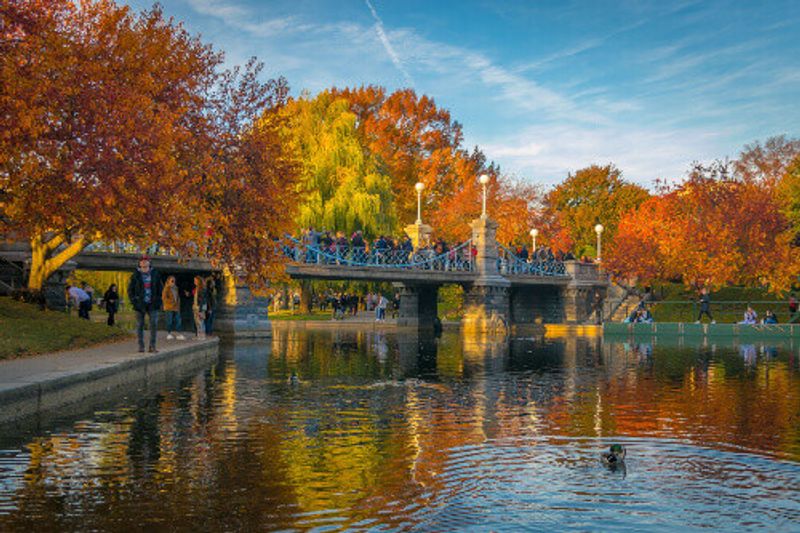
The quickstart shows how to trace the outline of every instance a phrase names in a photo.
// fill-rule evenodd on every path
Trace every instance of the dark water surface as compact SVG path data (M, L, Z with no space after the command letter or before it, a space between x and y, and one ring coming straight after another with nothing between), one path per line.
M330 530L349 529L441 531L598 530L751 529L800 532L800 347L789 345L676 345L613 342L587 337L513 338L504 342L478 342L448 331L438 340L409 333L317 330L276 327L273 341L224 345L219 363L156 394L119 400L102 410L80 415L63 415L42 429L0 433L0 531L98 530ZM601 465L598 454L614 441L624 444L629 452L624 468L612 472ZM288 378L295 372L301 381L293 385Z

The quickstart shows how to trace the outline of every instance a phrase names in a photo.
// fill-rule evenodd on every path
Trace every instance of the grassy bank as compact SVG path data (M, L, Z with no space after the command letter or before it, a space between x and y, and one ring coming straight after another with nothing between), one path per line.
M84 347L126 337L130 334L119 328L91 322L59 312L51 311L41 311L35 306L14 301L9 298L0 297L0 360L10 358Z
M725 287L711 294L711 312L717 321L723 323L735 323L741 321L747 305L751 305L758 314L759 319L763 317L768 308L777 315L779 322L784 323L790 319L788 308L788 297L784 295L778 295L769 292L763 288L741 287ZM698 295L695 291L688 290L682 285L672 284L659 287L654 291L659 301L655 302L651 308L655 321L660 322L692 322L696 319L699 308L697 301Z
M299 311L285 310L280 311L270 311L269 316L270 320L287 321L301 321L324 320L330 320L332 316L332 311L323 311L316 310L309 313L300 313Z

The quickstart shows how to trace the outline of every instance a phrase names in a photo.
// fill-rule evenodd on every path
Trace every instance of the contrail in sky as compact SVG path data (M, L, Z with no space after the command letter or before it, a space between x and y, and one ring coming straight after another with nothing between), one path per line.
M404 67L398 55L392 46L384 30L382 21L373 6L370 0L365 0L365 2L376 22L376 31L386 51L387 52L396 68L402 73L407 83L412 86L414 85L413 79Z

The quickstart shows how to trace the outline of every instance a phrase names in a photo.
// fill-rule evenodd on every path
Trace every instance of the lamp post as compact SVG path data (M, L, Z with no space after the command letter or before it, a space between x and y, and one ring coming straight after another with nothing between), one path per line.
M421 212L421 194L424 189L424 184L421 182L417 182L415 185L415 189L417 193L417 208L418 206L416 225L422 225Z
M538 230L534 228L530 230L530 235L532 238L532 247L531 254L535 253L536 249L536 238L538 234Z
M485 174L479 175L479 182L481 183L483 190L482 213L481 218L485 219L487 217L486 210L487 186L490 179L489 175Z
M594 228L597 235L597 261L600 262L601 260L601 235L605 228L599 222Z

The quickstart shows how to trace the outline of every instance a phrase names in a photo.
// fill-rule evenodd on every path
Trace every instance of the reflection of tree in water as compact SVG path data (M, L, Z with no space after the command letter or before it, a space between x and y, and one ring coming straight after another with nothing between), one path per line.
M232 348L208 371L107 417L104 422L32 441L29 470L15 495L16 511L0 523L24 524L27 516L39 518L40 529L127 529L145 515L155 528L181 529L197 523L243 529L309 527L328 510L338 509L349 518L338 527L353 527L358 520L380 517L381 523L400 527L408 504L424 507L442 494L468 490L471 479L446 477L467 450L504 442L525 447L533 436L554 444L555 450L572 448L576 438L618 436L677 439L715 447L737 446L800 461L800 379L795 351L755 347L766 354L747 367L738 347L714 345L612 344L586 338L525 338L505 342L468 341L450 331L437 340L421 335L366 332L280 331L277 327L271 348ZM693 462L702 472L691 472L698 479L714 480L713 459ZM555 454L553 461L583 467L580 456ZM294 368L302 376L303 384L292 388L285 380ZM88 431L97 435L90 440L76 437Z

